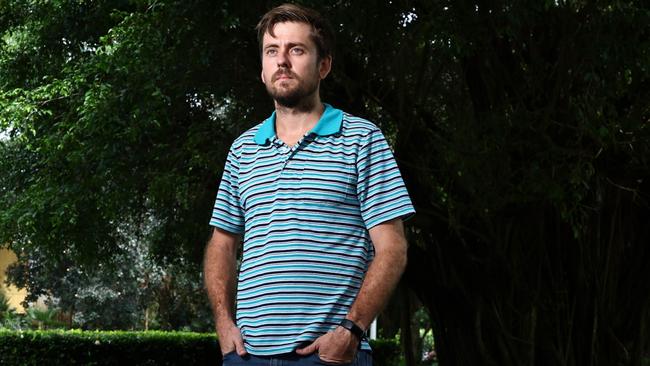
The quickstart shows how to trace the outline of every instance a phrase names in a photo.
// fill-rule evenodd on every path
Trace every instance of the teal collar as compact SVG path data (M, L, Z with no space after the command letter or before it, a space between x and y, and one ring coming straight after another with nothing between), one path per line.
M340 132L343 118L343 112L340 110L335 108L328 104L324 103L325 108L323 114L315 126L308 134L313 134L319 136L329 136ZM254 137L254 141L259 145L265 145L276 136L275 123L275 118L276 114L275 111L261 125Z

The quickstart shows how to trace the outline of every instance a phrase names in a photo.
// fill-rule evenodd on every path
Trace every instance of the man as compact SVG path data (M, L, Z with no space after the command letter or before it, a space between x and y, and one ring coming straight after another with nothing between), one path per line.
M371 364L370 348L363 334L386 302L406 266L406 243L401 219L414 212L392 154L382 134L374 124L322 103L319 94L320 83L332 69L332 32L317 12L307 8L286 4L270 10L257 25L262 63L261 78L274 102L275 111L268 119L244 133L231 146L218 192L211 221L214 231L206 250L204 267L206 286L214 312L217 331L225 365L254 365ZM236 256L243 233L243 254L237 283Z

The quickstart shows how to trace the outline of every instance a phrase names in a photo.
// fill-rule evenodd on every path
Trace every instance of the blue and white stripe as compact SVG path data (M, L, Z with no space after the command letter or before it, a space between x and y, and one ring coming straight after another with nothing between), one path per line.
M335 328L345 316L357 295L374 252L368 231L372 227L388 220L411 215L414 210L391 151L381 131L371 122L350 115L327 105L323 115L312 131L291 148L286 145L275 135L275 114L242 135L233 143L228 156L210 224L227 231L244 235L237 299L237 322L242 332L248 352L257 355L269 355L287 353ZM361 348L370 349L365 341Z

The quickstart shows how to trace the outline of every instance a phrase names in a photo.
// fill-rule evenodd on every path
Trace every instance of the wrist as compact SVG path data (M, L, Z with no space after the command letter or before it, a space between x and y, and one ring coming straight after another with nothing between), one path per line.
M227 330L231 328L236 326L235 322L230 318L224 318L217 320L215 323L216 328L218 332L221 331Z
M346 318L340 322L339 326L343 328L353 335L358 341L360 341L365 338L365 331L356 323L350 319Z
M369 328L370 324L371 321L372 323L372 318L367 324L367 316L365 316L361 313L352 309L351 309L349 313L345 316L345 319L347 319L353 322L358 326L364 331L365 331Z

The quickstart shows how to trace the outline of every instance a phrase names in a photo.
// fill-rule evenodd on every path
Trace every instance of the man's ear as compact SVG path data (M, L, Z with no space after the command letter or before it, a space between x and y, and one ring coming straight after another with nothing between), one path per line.
M330 55L323 58L319 61L319 73L321 80L325 79L331 70L332 63L332 59L331 55Z
M265 78L263 70L261 72L261 79L264 84L265 82Z

